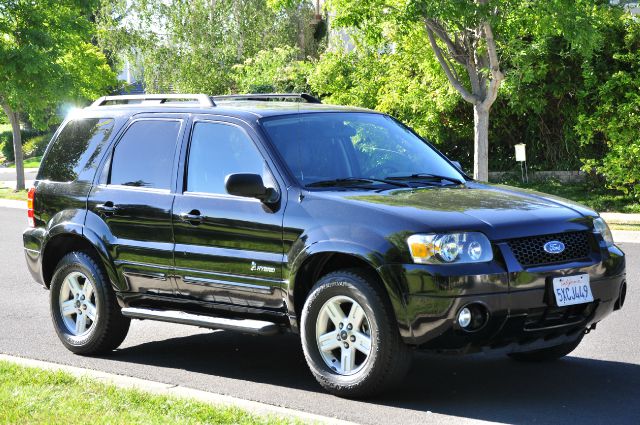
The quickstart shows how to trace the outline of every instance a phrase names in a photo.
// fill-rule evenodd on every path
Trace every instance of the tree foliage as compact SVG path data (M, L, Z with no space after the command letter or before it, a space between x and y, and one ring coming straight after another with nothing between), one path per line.
M581 42L577 36L569 38L559 31L549 31L534 37L526 27L537 25L532 19L525 23L513 23L509 36L500 39L502 65L507 76L492 110L490 169L508 171L517 167L513 155L515 143L526 143L530 168L542 170L575 170L587 161L588 169L604 174L612 186L614 182L610 176L613 165L599 160L607 153L624 165L624 147L640 139L640 127L630 124L637 115L630 112L637 104L637 69L638 59L630 54L638 49L633 33L640 23L617 7L595 6L585 12L586 16L576 20L588 26L595 32ZM408 123L453 158L461 161L468 171L472 165L473 122L471 118L471 107L462 100L448 83L429 46L423 25L415 23L394 31L392 25L384 29L384 37L377 39L352 26L348 30L357 44L356 49L349 52L339 49L326 53L314 68L309 80L311 87L330 102L364 106L387 112ZM616 135L619 147L617 157L605 140L604 129L609 137ZM629 180L639 174L627 168L619 174ZM609 102L604 102L602 89L610 93ZM628 99L620 109L622 99ZM552 16L540 19L556 19Z
M184 92L202 92L215 94L228 92L234 85L231 72L234 66L254 57L261 51L287 46L297 46L300 57L316 54L317 45L313 37L313 29L309 24L313 9L307 4L275 11L267 5L266 0L178 0L167 2L148 0L119 0L115 1L104 1L98 19L100 45L111 53L115 61L126 58L143 72L138 77L145 81L147 92L175 91Z
M591 105L580 113L576 128L583 146L596 148L598 154L584 160L584 169L602 176L609 187L617 189L640 199L640 22L628 15L621 15L611 21L607 31L617 35L609 46L611 54L606 56L606 60L591 62L585 68L585 89L582 94L585 104Z
M8 0L0 3L0 98L15 110L27 114L31 122L39 128L45 128L61 100L71 102L95 98L116 84L115 77L100 49L91 43L93 28L89 19L91 15L91 2L64 0Z
M424 26L426 36L423 42L430 45L436 58L448 80L464 100L472 104L474 113L474 176L482 180L487 179L489 111L496 99L502 82L511 70L506 65L517 68L520 63L518 59L530 44L536 44L549 37L560 36L565 38L571 48L584 55L588 55L600 45L598 31L594 31L594 15L598 8L591 0L548 0L542 1L524 0L363 0L356 2L348 0L332 0L328 3L336 15L335 24L360 30L367 40L375 45L397 45L398 34L415 25Z
M24 113L37 128L45 128L62 101L74 102L97 97L116 84L115 75L107 64L105 56L91 41L93 27L90 19L94 2L66 0L8 0L0 3L0 104L13 126L13 135L18 177L18 189L22 189L24 185L22 166L21 141L18 119L20 113Z
M271 50L261 50L253 57L246 60L241 64L236 65L232 68L231 77L233 81L233 87L231 91L238 93L294 93L309 92L309 87L306 79L313 68L313 63L309 60L302 60L298 59L300 55L299 49L295 47L285 46L275 48Z
M335 49L324 54L318 62L309 77L309 83L313 92L321 96L326 102L366 107L391 114L407 124L436 144L455 159L464 161L467 166L471 165L473 146L473 125L470 106L462 101L441 71L440 67L429 46L423 42L425 34L422 26L414 25L398 37L394 51L381 49L362 43L354 50Z

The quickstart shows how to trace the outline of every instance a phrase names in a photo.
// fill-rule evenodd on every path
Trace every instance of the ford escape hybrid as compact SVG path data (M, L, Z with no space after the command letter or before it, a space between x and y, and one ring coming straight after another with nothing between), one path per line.
M622 307L626 291L625 256L614 244L606 223L592 209L548 195L475 182L413 131L387 115L368 110L325 105L309 95L208 95L153 95L104 97L65 120L49 145L34 186L29 192L29 228L23 233L27 265L36 280L50 290L52 321L63 344L74 353L89 355L116 349L126 336L131 319L156 320L270 336L287 330L299 334L309 369L325 390L341 396L362 397L379 392L404 378L414 349L466 353L494 349L521 361L553 360L569 354L604 316Z

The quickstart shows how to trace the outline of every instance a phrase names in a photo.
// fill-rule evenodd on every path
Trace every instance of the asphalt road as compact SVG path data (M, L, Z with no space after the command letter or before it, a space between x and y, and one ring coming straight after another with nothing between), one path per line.
M191 387L367 424L392 424L459 423L479 421L526 424L565 424L640 423L640 291L638 287L640 270L640 244L622 244L628 256L629 291L625 308L609 317L598 326L571 356L551 364L521 364L499 356L485 354L463 357L444 357L417 353L403 389L370 401L350 401L327 395L317 384L307 369L297 336L259 337L146 321L134 321L130 333L121 348L106 356L89 358L73 355L59 343L51 324L48 307L48 292L33 282L26 269L22 251L21 232L26 224L25 210L0 209L0 352Z
M0 187L11 187L15 188L16 177L15 168L10 168L0 167ZM38 170L37 168L26 168L25 171L26 187L29 187L35 178Z
M5 181L16 181L15 168L8 168L0 167L0 180ZM26 168L25 171L25 178L29 180L33 180L37 174L38 168Z

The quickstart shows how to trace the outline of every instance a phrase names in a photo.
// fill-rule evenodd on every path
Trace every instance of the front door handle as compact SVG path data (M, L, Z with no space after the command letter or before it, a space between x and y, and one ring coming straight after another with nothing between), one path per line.
M104 214L109 215L116 213L118 210L118 206L114 205L112 201L108 201L103 204L99 204L95 207L96 209Z
M203 218L198 210L192 210L191 212L187 213L181 213L179 216L181 220L190 224L196 226L202 223L203 219Z

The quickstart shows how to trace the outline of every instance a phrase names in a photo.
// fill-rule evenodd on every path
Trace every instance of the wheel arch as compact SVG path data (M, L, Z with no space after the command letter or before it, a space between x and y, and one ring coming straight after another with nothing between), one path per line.
M342 244L333 242L325 244L317 244L313 245L296 257L290 266L289 282L287 299L291 328L298 333L298 322L304 303L314 284L323 276L337 270L353 268L364 270L371 275L384 291L400 327L404 329L406 316L405 310L406 306L404 294L400 284L381 274L379 268L383 263L383 259L378 255L370 251L365 247L349 243Z
M60 225L50 231L43 247L42 252L42 275L45 286L49 288L56 267L60 260L68 253L74 251L80 251L85 252L91 256L103 266L114 289L117 289L117 275L111 261L111 257L106 247L99 237L94 233L81 226L75 225L66 226Z

